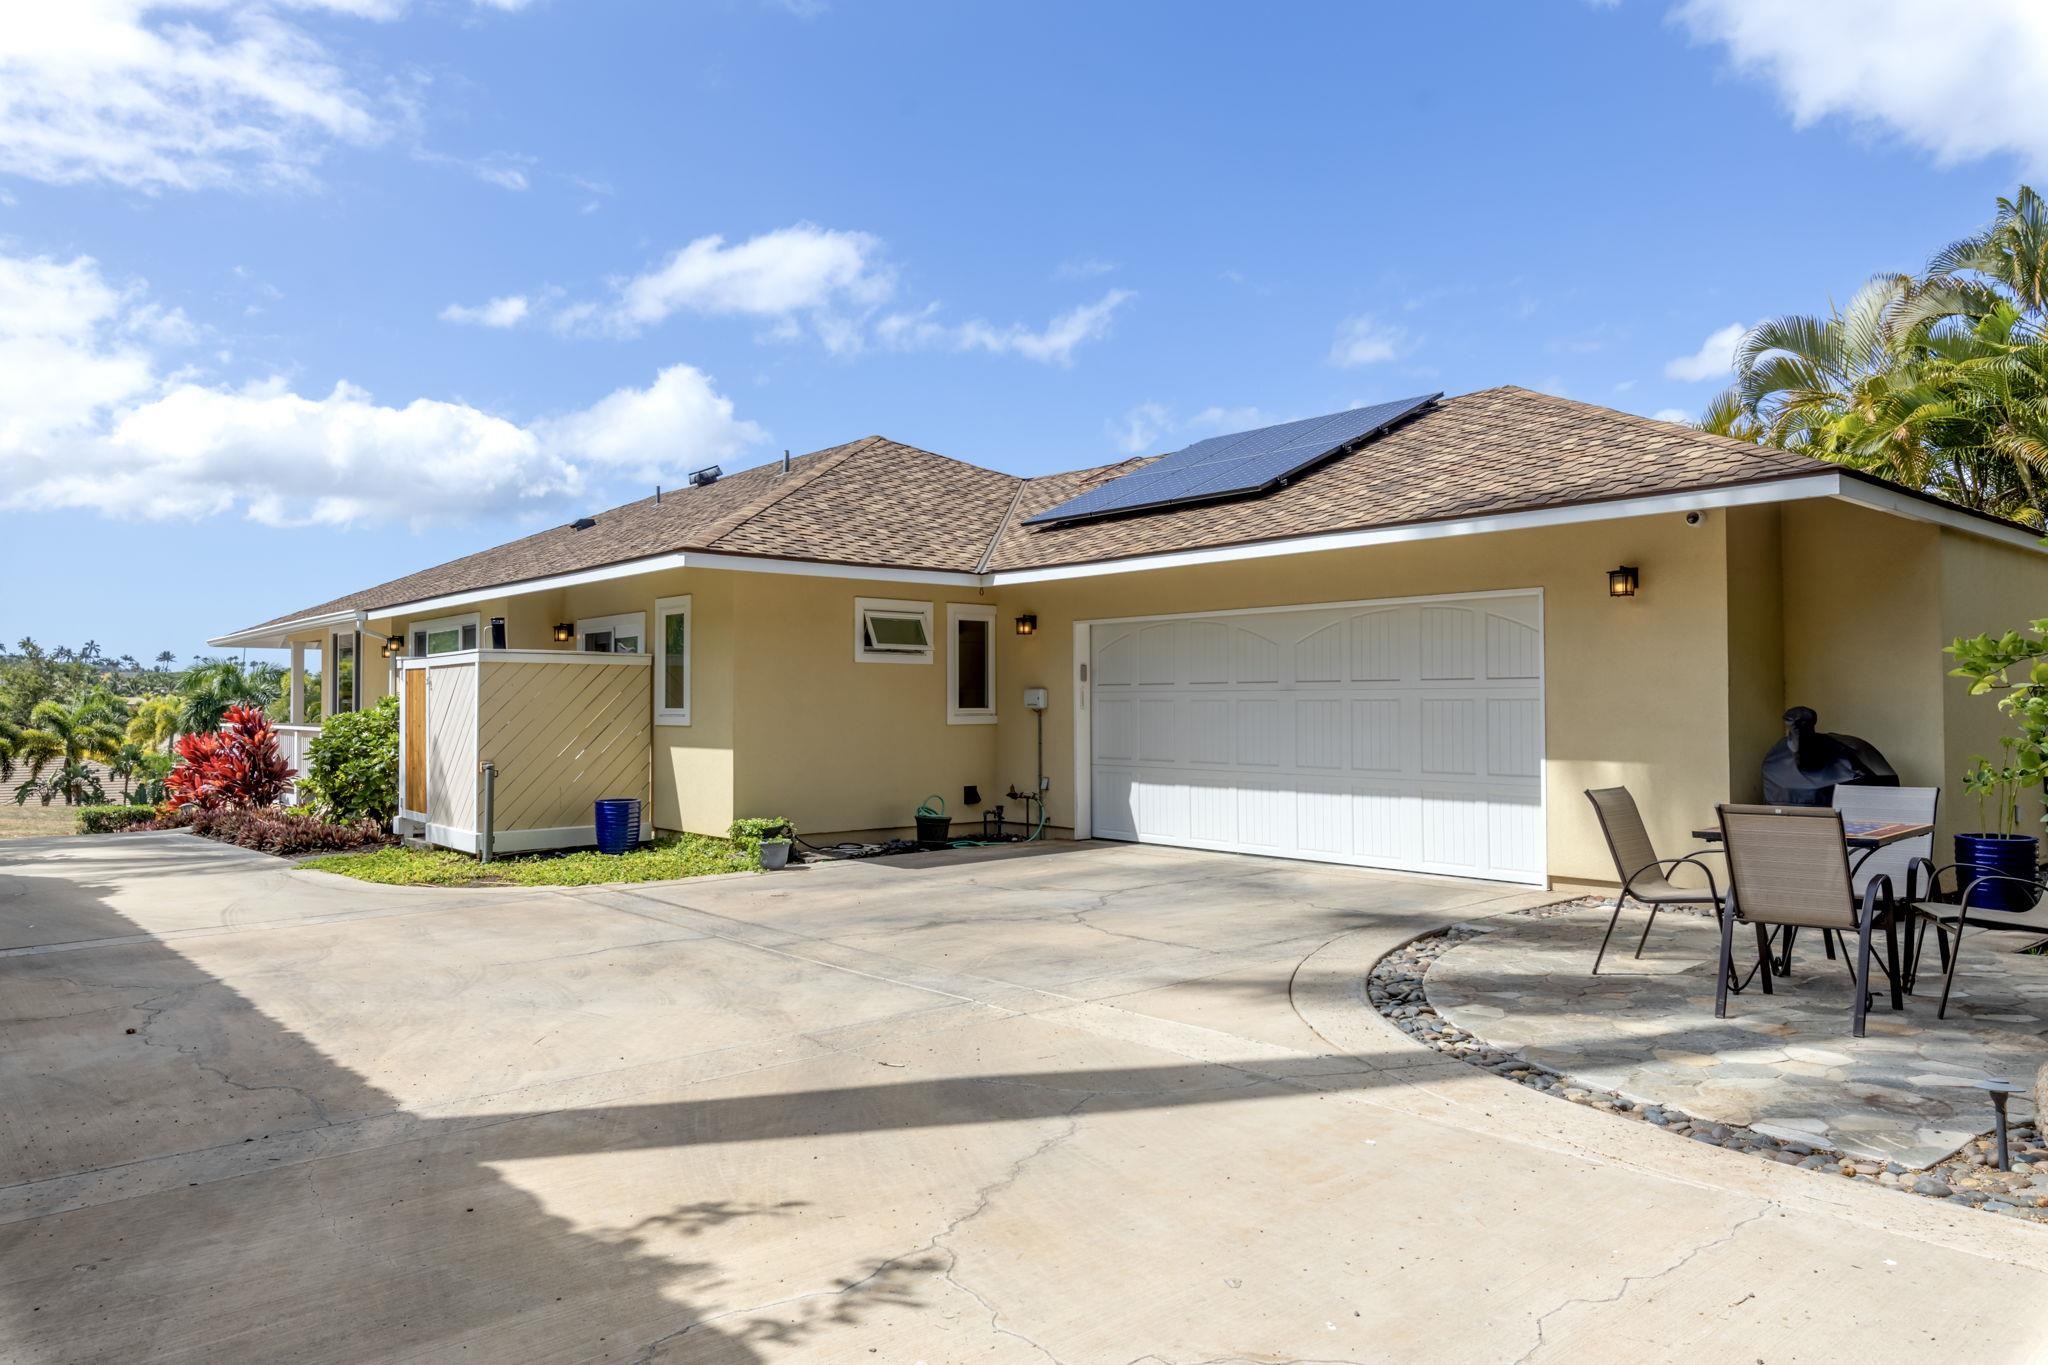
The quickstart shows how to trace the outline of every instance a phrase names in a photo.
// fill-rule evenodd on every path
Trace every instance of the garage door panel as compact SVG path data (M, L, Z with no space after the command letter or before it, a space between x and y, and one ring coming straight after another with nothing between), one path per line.
M1434 775L1476 775L1478 768L1477 702L1471 698L1424 696L1419 701L1420 737L1420 768L1423 773Z
M1240 699L1235 703L1234 716L1236 731L1235 763L1242 767L1277 768L1287 761L1292 747L1292 702L1283 696L1269 699Z
M1397 683L1411 680L1408 671L1414 662L1416 619L1413 613L1391 608L1357 614L1350 619L1351 656L1349 681L1357 683Z
M1138 701L1128 697L1104 697L1098 694L1094 705L1093 738L1095 756L1098 761L1130 762L1137 760Z
M1541 602L1527 595L1253 613L1096 627L1092 640L1095 833L1110 837L1536 882L1545 875Z
M1490 680L1535 680L1541 674L1541 635L1535 626L1489 611L1485 616L1486 646L1486 677Z
M1184 623L1183 643L1186 680L1192 685L1203 687L1228 686L1232 679L1232 628L1218 621L1192 621Z
M1233 632L1234 680L1238 685L1276 684L1280 679L1279 663L1282 652L1277 642L1252 630L1240 627Z
M1414 727L1403 717L1407 704L1402 698L1357 698L1351 701L1351 764L1354 770L1369 772L1399 772L1407 770L1406 752L1414 736Z
M1295 765L1304 770L1340 770L1345 767L1349 754L1347 717L1348 703L1342 698L1320 697L1300 697L1293 704L1295 727Z
M1195 765L1231 765L1235 754L1235 731L1232 717L1234 704L1228 699L1197 696L1186 700L1182 705L1187 717L1186 740L1189 761Z
M1294 646L1294 682L1299 683L1338 683L1346 681L1351 652L1349 622L1337 619L1315 631Z
M1487 775L1496 778L1511 777L1538 778L1541 766L1541 704L1537 699L1526 697L1488 697L1485 702L1487 717Z
M1137 702L1139 739L1138 757L1142 763L1176 763L1183 758L1183 747L1180 741L1184 717L1180 714L1181 708L1172 697L1145 696Z

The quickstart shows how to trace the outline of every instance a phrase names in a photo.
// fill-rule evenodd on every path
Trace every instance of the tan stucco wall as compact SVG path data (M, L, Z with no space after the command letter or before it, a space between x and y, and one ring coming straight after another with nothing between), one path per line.
M1944 532L1941 545L1940 644L1961 637L2023 629L2029 621L2048 617L2048 558L2022 549ZM1976 831L1981 823L1975 799L1961 790L1958 779L1972 758L1980 754L2002 762L1999 738L2016 732L1990 695L1970 697L1964 680L1945 677L1940 682L1944 728L1944 828L1953 831ZM2022 800L2022 832L2040 834L2041 801L2037 790ZM1944 672L1953 662L1943 655L1939 665Z
M942 796L957 820L979 820L979 811L961 808L962 786L976 783L986 802L1001 800L995 760L997 726L946 723L946 603L990 602L973 589L942 589L772 574L734 574L737 714L734 781L736 809L743 815L787 815L804 832L907 829L919 803L928 793ZM929 664L866 663L855 661L854 603L857 596L930 603L937 647ZM999 717L1006 723L1024 719L1023 707L998 660Z
M1942 530L1829 499L1787 505L1782 512L1786 706L1805 705L1817 710L1820 730L1860 735L1885 754L1905 785L1953 787L1943 742L1944 642L1940 611Z
M1728 798L1742 803L1762 799L1761 758L1782 737L1785 702L1785 608L1782 591L1782 518L1779 506L1762 506L1705 514L1722 520L1727 551Z
M1677 849L1727 794L1730 747L1725 523L1713 518L1697 528L1672 515L1053 582L1000 589L999 683L1004 714L998 753L1000 782L1029 787L1034 763L1030 720L1009 710L1025 684L1052 689L1045 738L1051 821L1065 827L1074 815L1074 622L1081 620L1527 588L1543 589L1546 642L1547 821L1553 877L1611 881L1613 869L1582 789L1623 783L1636 791L1654 838ZM1618 601L1607 595L1607 571L1623 562L1641 568L1641 593ZM1020 639L1006 627L1022 611L1038 615L1038 634Z

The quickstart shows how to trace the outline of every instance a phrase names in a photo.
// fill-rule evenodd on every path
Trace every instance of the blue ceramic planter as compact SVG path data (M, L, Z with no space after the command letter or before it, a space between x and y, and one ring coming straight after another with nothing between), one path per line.
M1967 887L1971 879L1969 868L1976 868L1980 874L2016 877L2032 882L2038 874L2038 839L2028 835L1959 834L1954 835L1955 861L1958 865L1956 876L1959 887ZM1993 882L1982 887L1970 898L1970 907L2006 911L2025 911L2034 905L2034 897L2029 888L2009 882Z
M611 855L625 854L640 841L640 801L632 798L599 799L594 804L594 817L596 844L599 852Z

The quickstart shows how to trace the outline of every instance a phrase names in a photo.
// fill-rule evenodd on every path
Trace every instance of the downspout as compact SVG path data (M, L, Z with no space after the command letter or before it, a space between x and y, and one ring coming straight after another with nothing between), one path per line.
M479 862L486 865L492 861L494 849L495 764L491 761L486 761L481 764L482 788L479 852Z

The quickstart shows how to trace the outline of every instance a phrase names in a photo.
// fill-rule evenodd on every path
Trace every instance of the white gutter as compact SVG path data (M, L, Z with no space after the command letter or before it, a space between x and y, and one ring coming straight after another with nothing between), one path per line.
M217 647L283 647L288 643L287 636L308 630L341 625L362 626L366 618L360 610L346 610L289 620L208 639L207 645Z
M1406 543L1472 535L1840 495L1842 478L1829 472L1737 487L1539 509L1409 525L1358 530L1060 566L996 571L992 586L1016 585L1389 544Z
M1058 566L977 573L859 566L833 562L766 558L695 551L679 552L359 611L328 613L210 639L211 646L279 646L286 635L331 625L387 618L422 616L493 600L670 570L690 569L763 573L972 590L1403 543L1684 512L1832 497L2015 547L2046 553L2039 535L1831 470L1779 480L1692 492L1569 505L1425 523L1329 533Z

